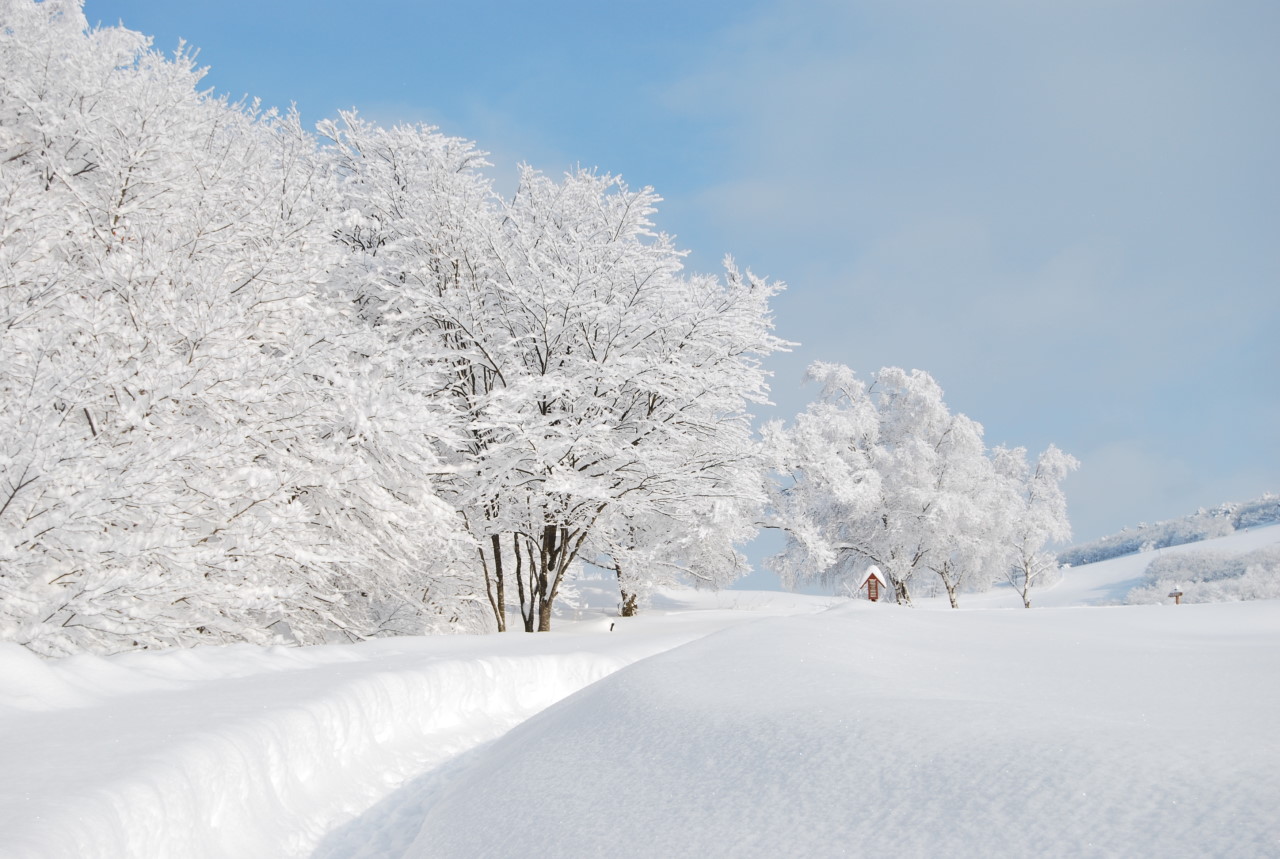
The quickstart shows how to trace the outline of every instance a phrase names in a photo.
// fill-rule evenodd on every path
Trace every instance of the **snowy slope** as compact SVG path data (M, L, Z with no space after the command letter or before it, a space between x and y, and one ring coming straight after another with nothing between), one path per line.
M926 612L858 602L811 618L781 619L721 633L631 666L554 706L475 754L424 803L429 809L410 857L496 856L1280 856L1280 602L1240 604L1020 611Z
M1157 557L1209 551L1244 554L1263 547L1280 544L1280 525L1270 525L1238 532L1222 537L1124 556L1065 570L1062 580L1049 587L1032 589L1031 596L1033 607L1055 607L1093 605L1119 605L1128 592L1139 585L1147 565ZM961 595L961 606L965 608L1022 608L1021 598L1011 588L996 588L986 593ZM949 607L947 599L921 600L921 605L934 608Z

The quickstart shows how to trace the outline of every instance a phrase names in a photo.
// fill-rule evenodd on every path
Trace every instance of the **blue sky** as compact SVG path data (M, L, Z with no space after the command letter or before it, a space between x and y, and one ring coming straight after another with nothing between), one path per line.
M1066 487L1078 539L1280 489L1280 18L1280 5L1269 0L866 0L786 2L364 2L86 0L88 20L142 30L168 51L182 38L199 48L214 90L299 108L308 124L352 106L376 122L428 122L488 149L500 187L509 186L520 159L554 174L578 164L622 174L632 186L653 185L665 199L657 225L691 250L690 267L714 271L726 252L758 273L790 284L776 306L777 333L801 345L773 362L776 416L792 416L815 394L798 384L804 367L815 359L844 362L865 376L885 364L925 369L939 379L951 407L985 424L987 442L1041 448L1053 441L1084 463Z

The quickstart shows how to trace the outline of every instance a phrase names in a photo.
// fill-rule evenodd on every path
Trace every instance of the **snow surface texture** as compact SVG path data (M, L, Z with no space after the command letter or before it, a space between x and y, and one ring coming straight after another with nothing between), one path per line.
M1275 732L1280 706L1280 604L1269 602L1231 605L983 612L923 612L856 602L814 617L775 620L727 631L634 665L547 710L480 751L431 806L410 856L1273 856L1280 852L1280 749Z
M1063 582L1034 596L1031 612L1007 589L964 597L961 612L946 608L945 596L916 608L767 593L666 594L645 617L613 621L586 609L557 633L403 639L316 648L228 647L41 661L12 645L0 648L0 857L358 857L518 855L1280 856L1280 602L1109 607L1140 581L1149 553L1071 570ZM1244 553L1280 543L1280 527L1213 540L1213 550ZM604 586L587 604L617 599Z
M817 610L836 601L775 594L726 593L701 601L722 609L698 611L668 598L669 614L659 611L637 623L597 619L565 624L570 632L390 639L356 645L299 648L232 646L43 661L14 644L0 644L0 857L244 857L309 856L329 833L359 832L362 846L380 855L417 835L417 818L403 831L372 833L350 822L412 778L495 736L562 697L632 662L758 615Z

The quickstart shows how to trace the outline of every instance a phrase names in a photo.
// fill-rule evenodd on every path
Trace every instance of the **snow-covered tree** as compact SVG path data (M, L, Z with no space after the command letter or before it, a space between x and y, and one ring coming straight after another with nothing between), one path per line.
M416 406L387 375L385 358L325 295L340 254L316 178L314 142L295 121L202 95L191 55L161 56L141 35L119 28L89 30L77 2L6 0L0 6L0 517L0 634L45 653L291 636L304 642L421 629L459 614L456 600L439 601L455 550L453 515L418 474L433 469L395 441Z
M946 462L941 452L954 422L933 379L921 371L906 372L898 368L883 368L867 388L845 366L821 364L811 366L808 377L823 383L820 399L799 416L790 432L775 426L769 429L770 444L783 454L779 470L791 478L776 502L777 522L788 534L787 550L774 561L786 582L815 575L825 580L859 575L868 565L876 564L894 590L897 602L909 605L911 584L917 572L927 568L936 533L941 481Z
M76 0L0 0L0 525L0 634L47 653L286 636L304 642L446 628L504 627L513 583L526 629L548 629L557 593L578 563L601 561L616 569L628 602L674 572L719 585L746 569L734 543L749 537L765 492L747 409L768 394L759 360L777 347L767 305L778 288L728 266L722 278L685 274L680 252L649 223L658 197L585 171L555 181L527 168L511 200L493 195L474 145L420 127L376 128L349 114L322 126L319 140L287 117L199 92L201 73L184 47L168 58L125 28L89 29Z
M592 551L605 554L619 576L625 613L631 613L655 586L691 581L701 586L724 587L750 568L737 547L753 537L765 494L765 468L760 449L752 438L747 408L768 394L758 359L782 344L770 334L769 300L778 288L742 274L728 260L725 281L708 276L676 277L653 285L651 333L624 389L632 436L620 453L631 480L620 483Z
M762 429L763 445L773 458L773 465L784 481L771 499L768 523L786 533L786 549L768 562L788 588L816 578L829 583L841 578L852 578L872 562L854 548L882 499L881 475L873 463L872 449L879 441L879 416L864 384L844 365L817 363L808 368L807 379L821 382L820 395L786 428L781 421L771 421Z
M778 289L728 267L725 279L682 275L680 252L649 223L658 197L649 189L630 191L617 178L580 171L557 182L526 167L511 200L497 199L476 171L478 152L429 128L376 129L349 116L322 129L331 142L348 221L339 238L366 260L362 291L354 300L379 328L450 370L440 396L452 413L455 431L449 498L462 512L478 548L479 571L499 630L504 628L513 582L526 630L548 629L558 589L578 562L603 559L611 569L653 542L644 531L664 521L668 540L730 505L761 501L760 467L744 408L767 394L758 360L781 343L771 335L767 301ZM720 528L722 555L739 559L728 542L745 531Z
M785 581L792 582L816 575L824 580L856 576L872 563L880 568L900 604L911 604L911 585L917 573L927 568L939 533L941 483L947 463L942 451L954 424L937 383L926 373L886 367L876 374L870 387L864 386L847 367L815 363L808 376L824 385L819 400L798 417L790 432L775 426L769 431L772 444L785 454L780 470L791 478L776 504L777 521L789 535L785 552L774 561Z
M574 562L618 546L598 539L607 518L623 518L635 529L663 519L679 528L666 539L699 525L717 507L761 498L760 470L745 408L764 399L767 391L759 360L779 344L769 331L768 301L777 288L727 266L726 279L681 275L680 256L665 235L652 233L649 219L658 200L651 190L630 191L615 178L580 172L557 182L527 169L513 199L504 205L498 269L502 314L488 331L504 385L483 407L482 418L505 433L504 459L491 461L487 485L504 488L503 510L517 511L511 536L526 552L526 627L536 603L539 629L547 629L556 592ZM739 529L721 532L720 553L737 557L728 541L742 534Z
M1280 598L1280 546L1272 545L1251 551L1236 553L1221 550L1205 549L1159 555L1148 564L1143 574L1141 584L1126 594L1124 602L1129 605L1168 603L1170 591L1176 589L1183 592L1181 601L1186 604Z
M738 497L734 497L722 486L712 498L705 495L687 496L634 519L620 514L604 523L595 545L603 548L590 562L615 574L620 588L620 615L634 617L657 588L692 583L697 587L720 588L733 582L749 570L748 562L738 547L754 537L760 509L759 470L753 469L749 475L744 474Z
M939 577L954 607L962 589L985 589L994 578L1003 576L1012 547L1026 548L1033 581L1040 573L1041 549L1047 539L1056 539L1065 520L1065 504L1053 476L1075 462L1052 447L1042 459L1042 470L1018 483L1013 452L1000 451L993 462L984 447L982 426L963 415L949 412L940 387L927 373L890 367L879 370L868 387L843 365L816 363L807 374L823 386L819 396L788 428L776 421L765 428L765 442L784 481L772 498L770 524L786 532L785 550L770 562L788 586L815 579L827 582L857 580L869 565L876 565L893 588L898 603L909 604L915 576L928 569Z
M942 486L950 463L944 452L956 423L942 399L942 390L928 373L917 370L907 372L898 368L885 368L877 374L870 390L879 415L878 441L870 450L873 465L881 475L881 496L866 527L851 543L857 553L879 566L894 588L898 603L911 604L911 582L940 552L938 523L951 496Z
M1030 589L1058 573L1057 558L1045 548L1050 543L1069 539L1071 531L1061 482L1080 462L1051 444L1036 460L1034 466L1028 463L1025 448L997 448L993 453L994 465L1004 484L1004 514L1007 527L1005 540L1006 552L1005 574L1009 582L1019 592L1026 608L1031 606Z
M998 480L984 445L982 427L964 415L953 415L950 426L937 446L936 493L927 520L929 552L925 564L939 577L953 608L958 607L959 594L965 590L986 590L999 569L1005 556L1002 539L1007 524L1002 513Z

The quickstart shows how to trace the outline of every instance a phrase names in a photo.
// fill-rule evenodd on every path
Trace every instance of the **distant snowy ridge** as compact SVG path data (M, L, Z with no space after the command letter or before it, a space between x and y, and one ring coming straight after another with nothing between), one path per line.
M1181 593L1181 601L1188 603L1226 602L1261 599L1280 599L1280 543L1243 553L1207 549L1157 557L1148 564L1143 577L1144 585L1133 590L1126 597L1126 604L1146 604L1166 602L1175 590Z
M1058 554L1059 563L1079 566L1135 553L1190 543L1227 535L1242 529L1280 522L1280 496L1268 492L1260 498L1242 503L1227 503L1211 509L1202 509L1191 515L1152 524L1140 523L1136 528L1086 543L1074 545Z

